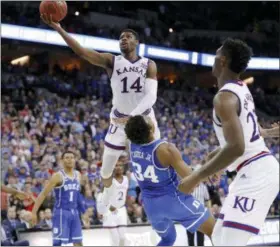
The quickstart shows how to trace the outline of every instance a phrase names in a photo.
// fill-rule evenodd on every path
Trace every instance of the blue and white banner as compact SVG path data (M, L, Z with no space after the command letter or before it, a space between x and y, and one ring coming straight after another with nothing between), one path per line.
M144 44L140 44L138 51L138 55L153 58L186 63L210 67L213 66L215 55L182 50L148 45ZM67 46L67 45L60 35L55 31L47 30L45 29L33 28L22 26L6 24L1 24L1 38L13 39L18 40L62 46ZM94 49L105 52L120 53L119 46L119 41L117 40L103 38L85 35L71 34L81 45L87 48ZM279 58L253 57L250 62L248 67L249 69L266 70L279 70Z

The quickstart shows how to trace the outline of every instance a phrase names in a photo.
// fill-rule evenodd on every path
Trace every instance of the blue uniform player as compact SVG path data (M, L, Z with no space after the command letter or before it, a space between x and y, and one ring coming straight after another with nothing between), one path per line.
M144 208L151 225L161 238L157 246L169 246L173 245L176 239L176 232L174 222L180 223L190 232L200 231L205 234L211 237L212 231L214 227L215 221L206 208L190 194L184 194L177 189L179 182L177 174L182 178L190 175L192 171L184 162L178 149L173 145L162 140L155 140L153 136L154 128L153 122L147 117L137 115L130 118L126 124L125 131L128 138L131 142L130 147L130 152L134 175L138 180L142 195Z
M68 151L62 154L63 169L53 175L47 185L43 190L38 197L36 201L32 212L33 214L33 223L36 224L37 220L37 214L38 210L46 197L53 189L55 193L55 204L53 212L53 246L60 246L63 244L67 244L72 243L76 246L82 246L82 230L80 218L80 211L86 211L79 209L82 207L80 199L80 173L75 170L75 162L76 162L74 153Z

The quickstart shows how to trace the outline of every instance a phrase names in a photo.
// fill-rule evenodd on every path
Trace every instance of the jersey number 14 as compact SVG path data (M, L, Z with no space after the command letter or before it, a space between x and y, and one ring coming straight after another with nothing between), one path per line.
M140 93L142 88L141 84L140 83L140 77L138 77L134 83L130 86L130 89L134 90L135 93ZM123 82L123 88L121 92L124 93L129 93L128 89L127 80L129 78L125 77L120 81Z
M148 165L146 169L143 173L141 165L137 163L133 162L133 166L135 169L134 168L135 173L134 173L136 178L140 181L144 181L146 179L152 180L150 181L154 183L159 183L158 177L157 177L155 173L155 169L154 166L150 165L149 167Z

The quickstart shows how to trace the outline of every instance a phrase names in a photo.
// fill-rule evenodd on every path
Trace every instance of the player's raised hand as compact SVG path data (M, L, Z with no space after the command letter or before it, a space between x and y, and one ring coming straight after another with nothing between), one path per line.
M48 25L54 29L56 30L61 27L59 23L58 22L54 22L52 19L52 15L43 14L40 16L43 21Z

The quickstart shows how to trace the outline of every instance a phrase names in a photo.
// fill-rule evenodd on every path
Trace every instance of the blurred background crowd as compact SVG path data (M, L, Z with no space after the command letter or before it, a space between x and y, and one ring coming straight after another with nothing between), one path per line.
M32 194L32 198L22 201L1 192L1 201L2 227L12 234L15 229L28 229L34 201L53 173L61 167L61 154L66 150L70 150L77 154L77 168L82 174L82 191L87 207L86 215L81 216L84 228L89 228L93 225L102 224L96 206L96 199L102 188L100 170L105 136L108 129L112 95L108 76L105 71L88 65L71 54L64 48L49 47L4 39L2 43L1 114L1 181L9 186ZM137 30L141 36L141 42L196 51L214 52L227 32L243 37L254 49L256 55L274 56L278 46L275 32L279 32L279 23L275 23L274 3L261 2L254 8L258 11L248 11L246 3L240 3L240 11L233 13L230 7L224 8L222 3L215 5L211 3L189 4L187 9L179 8L179 2L165 2L161 4L149 3L149 10L139 2L122 4L111 2L96 3L92 2L69 2L69 13L72 17L66 18L63 24L68 31L78 33L113 38L117 39L122 28L84 20L98 14L102 15L119 16L129 20L128 26ZM217 90L209 69L183 64L173 64L156 60L159 73L159 86L158 99L154 108L161 132L161 136L178 147L186 164L195 168L203 164L207 154L217 147L218 143L213 130L211 109L213 96ZM275 122L280 114L280 98L279 75L273 72L256 71L246 74L255 76L255 83L250 86L257 106L260 123L263 127L269 127L271 123ZM6 23L46 28L38 19L38 4L31 2L5 2L2 6L2 21ZM130 223L148 222L141 202L141 193L136 180L130 170L129 158L124 171L129 179L129 188L127 200L127 207ZM218 215L235 173L224 173L218 186L207 186L210 197L210 207L213 214ZM36 228L50 228L52 224L52 208L54 204L54 194L50 193L39 211L39 222ZM273 154L279 159L279 139L267 139L266 143ZM279 195L269 210L269 216L280 216ZM15 55L26 54L26 50L31 53L27 63L10 62ZM215 21L224 18L230 13L235 19L231 22ZM199 28L201 32L194 33Z
M261 56L272 56L277 57L279 48L279 7L277 2L268 2L264 1L251 3L241 2L237 4L234 2L217 3L209 2L202 2L198 4L195 2L128 2L122 3L109 1L99 4L95 2L86 1L84 2L68 2L68 18L63 21L63 25L69 32L109 38L118 39L121 31L124 27L133 29L139 32L141 42L145 43L200 52L214 52L221 41L230 35L241 38L247 42L254 50L255 55ZM35 2L13 2L2 6L2 22L6 23L43 28L47 27L38 20L38 4ZM215 32L220 31L221 35L217 36Z

